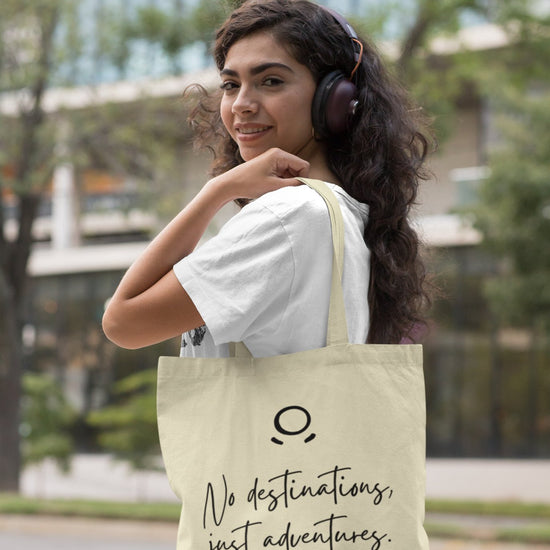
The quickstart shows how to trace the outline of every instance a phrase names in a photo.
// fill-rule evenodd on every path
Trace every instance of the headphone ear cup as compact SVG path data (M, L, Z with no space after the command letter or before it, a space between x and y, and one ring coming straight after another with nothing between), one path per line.
M347 79L342 71L333 71L322 78L316 89L312 104L312 121L316 136L321 139L327 138L331 135L343 134L349 127L351 118L354 113L357 103L358 92L354 83Z

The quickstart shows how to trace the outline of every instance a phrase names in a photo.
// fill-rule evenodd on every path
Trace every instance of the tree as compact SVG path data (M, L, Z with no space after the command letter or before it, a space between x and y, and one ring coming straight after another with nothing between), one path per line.
M491 392L495 406L492 421L497 437L502 431L502 360L495 334L500 328L509 326L525 328L532 338L526 360L527 382L525 391L522 432L526 435L522 451L532 456L538 449L538 421L542 385L540 363L547 346L547 337L550 320L550 292L548 286L550 274L550 257L546 247L541 246L550 228L550 181L548 177L550 166L550 141L548 137L550 98L550 79L547 68L550 57L550 12L538 10L535 2L517 0L506 4L500 18L509 30L514 44L487 62L477 79L478 88L487 100L495 122L494 133L496 137L487 154L490 175L479 186L477 203L465 213L482 235L482 245L495 261L498 269L487 280L484 289L493 320L493 347Z
M539 18L533 15L535 0L512 0L505 2L490 0L417 0L414 4L407 24L403 25L398 39L397 54L393 62L397 76L405 83L422 106L433 118L438 142L442 145L452 128L458 102L469 93L483 97L492 94L493 88L484 86L496 72L488 71L488 64L496 71L498 67L504 68L510 57L517 58L517 52L513 51L503 55L500 60L488 59L482 51L472 51L457 42L455 50L441 54L433 51L433 40L440 38L453 39L461 28L464 18L476 18L480 21L499 25L509 37L511 43L517 43L519 35L529 38L528 26L538 23ZM517 64L514 69L519 72L523 68Z
M41 193L51 174L51 167L46 159L53 149L42 146L40 134L45 122L42 101L51 73L54 38L60 15L60 2L40 0L29 5L9 0L0 5L0 81L3 88L23 90L26 102L17 121L2 121L3 128L9 127L9 134L2 132L1 148L7 158L1 158L3 166L8 159L11 173L1 175L2 204L0 208L0 299L2 315L0 322L0 335L2 354L0 365L0 478L0 490L18 490L20 464L19 435L19 404L21 393L22 349L20 331L22 320L21 308L26 278L26 269L32 242L32 225L37 213ZM17 234L10 239L6 233L4 201L9 193L17 198Z
M479 189L479 203L474 212L476 226L484 236L484 246L503 262L504 277L494 278L488 286L488 294L495 310L504 321L519 326L537 325L541 327L550 327L550 249L542 245L550 233L550 139L548 132L550 125L550 92L544 91L531 95L514 91L501 101L500 130L501 145L491 154L489 159L490 175Z
M496 276L488 280L485 289L492 310L502 326L526 327L531 335L531 351L529 355L529 375L525 402L527 406L525 422L526 444L524 451L531 455L536 453L538 437L537 421L541 396L539 349L544 349L550 323L550 252L544 244L550 231L550 139L548 132L550 121L550 93L547 89L534 94L510 90L500 101L501 123L500 146L489 156L490 175L479 190L479 202L472 212L476 226L483 235L483 245L497 260L501 267Z
M116 110L116 116L129 115L124 124L113 124L114 108L79 112L51 113L44 110L43 101L48 87L54 84L75 85L75 79L87 80L78 68L83 54L84 33L79 25L78 4L67 0L35 0L31 1L5 0L0 3L0 89L3 108L0 117L0 430L0 490L18 491L21 460L19 439L21 384L23 355L21 337L23 321L23 301L27 279L27 266L32 244L32 226L56 163L70 160L80 169L98 160L114 172L145 179L163 179L167 164L161 157L162 146L176 139L181 141L181 125L177 117L166 115L166 107L159 111L157 103L151 102ZM92 55L100 65L109 62L123 71L131 49L102 36L96 37L95 50ZM62 149L56 146L60 128L71 127L71 118L80 131L63 137L68 140ZM151 114L145 125L134 125L136 112L145 118L146 113ZM109 30L118 25L121 29L125 22L107 18ZM97 12L96 17L103 19L103 13ZM185 47L183 42L171 48Z

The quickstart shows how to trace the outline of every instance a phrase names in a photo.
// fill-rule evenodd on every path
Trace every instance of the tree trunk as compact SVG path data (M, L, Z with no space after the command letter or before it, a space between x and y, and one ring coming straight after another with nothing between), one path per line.
M19 440L21 385L23 358L21 335L22 318L21 313L25 286L27 278L27 265L32 243L32 228L40 200L40 189L32 189L39 169L37 158L39 137L38 131L43 122L42 99L48 82L54 34L59 14L58 5L40 6L38 16L42 25L37 76L35 82L29 87L34 101L30 112L21 113L22 136L18 155L14 156L15 180L24 191L19 194L18 235L13 243L4 236L4 214L0 214L0 402L0 491L19 491L19 481L21 466L20 444ZM47 181L47 174L42 174L41 180ZM0 209L4 208L0 201Z
M502 362L500 348L498 341L498 325L494 315L491 314L490 351L490 386L489 390L490 400L489 427L490 425L488 448L489 454L494 457L501 457L503 453L502 420L503 415L502 396Z
M17 308L13 289L9 283L4 270L0 269L0 310L2 314L0 321L0 460L0 491L9 491L18 492L21 462L20 456L19 437L20 414L19 405L21 393L22 349L20 334L17 321L18 317Z
M533 458L538 456L538 427L539 401L538 397L540 381L539 380L538 363L539 333L538 324L535 320L532 325L531 346L530 344L527 396L527 408L526 413L527 419L527 442L527 456Z

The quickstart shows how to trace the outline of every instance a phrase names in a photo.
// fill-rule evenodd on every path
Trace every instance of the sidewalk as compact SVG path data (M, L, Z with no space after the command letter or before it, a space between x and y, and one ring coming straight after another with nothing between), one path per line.
M175 523L157 523L117 520L100 520L80 518L63 518L32 516L0 516L0 548L12 549L21 548L28 550L56 550L78 548L82 550L174 550L175 546L177 526ZM549 545L506 543L470 540L438 539L430 538L430 550L550 550Z
M174 548L177 525L173 523L155 523L119 520L97 520L81 518L48 518L36 516L8 516L0 517L0 547L12 548L21 547L30 550L55 550L78 547L84 550L128 550L167 550ZM105 455L78 455L74 458L70 475L63 475L51 461L26 470L22 477L22 495L34 498L61 498L124 501L177 502L163 471L135 472L126 463L116 461ZM514 501L536 503L550 503L550 460L498 460L430 459L427 463L427 499L451 500ZM497 526L506 527L517 527L524 523L544 525L546 520L514 518L498 518L485 516L440 514L430 513L425 520L427 524L460 526L468 535L481 534L480 540L430 539L430 550L550 550L550 545L505 543L482 539ZM49 537L49 546L44 546L44 536ZM98 534L104 538L97 540Z
M133 471L126 463L113 460L108 455L78 455L74 457L70 474L64 476L51 461L25 470L21 482L21 491L24 496L35 498L61 498L130 501L160 501L175 502L176 498L171 491L164 471L142 472ZM426 495L428 499L510 501L550 503L550 460L482 460L460 459L428 459L427 466Z
M550 460L466 459L428 459L427 466L426 494L428 499L463 500L516 501L530 503L550 503Z

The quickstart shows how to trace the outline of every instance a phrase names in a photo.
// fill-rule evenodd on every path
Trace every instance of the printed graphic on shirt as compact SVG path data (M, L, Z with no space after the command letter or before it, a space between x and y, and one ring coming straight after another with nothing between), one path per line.
M182 342L182 348L187 347L190 343L193 347L197 347L201 345L204 339L206 332L206 326L202 326L192 330L183 335Z

